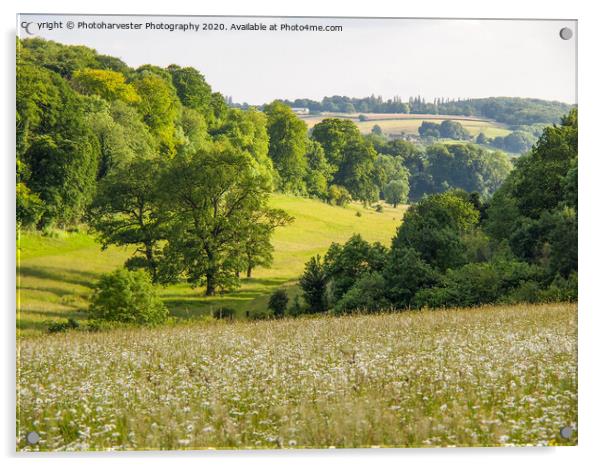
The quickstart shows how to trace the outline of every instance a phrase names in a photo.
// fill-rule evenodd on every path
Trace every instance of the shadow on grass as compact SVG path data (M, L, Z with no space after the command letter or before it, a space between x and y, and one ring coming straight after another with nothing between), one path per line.
M43 267L21 266L17 268L17 273L22 279L28 277L58 281L91 288L99 277L100 273L69 269L50 267Z
M281 287L288 288L295 284L288 278L246 278L241 280L242 288L234 291L212 296L205 296L204 288L172 290L161 294L163 301L174 316L182 318L193 318L211 314L215 310L226 307L236 310L239 316L243 316L247 311L266 306L268 297L274 290Z
M21 312L17 321L17 328L22 331L29 330L36 330L46 332L48 328L48 321L65 321L70 318L77 320L85 319L88 315L83 311L77 310L54 311L35 309L26 309ZM40 316L44 319L39 320L30 318L34 316Z

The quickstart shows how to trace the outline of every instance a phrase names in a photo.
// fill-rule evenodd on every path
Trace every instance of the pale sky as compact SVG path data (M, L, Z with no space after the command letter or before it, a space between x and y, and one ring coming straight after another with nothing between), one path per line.
M398 95L405 101L411 96L460 98L498 96L530 97L576 103L576 20L496 20L275 18L152 16L20 15L16 29L20 37L41 37L67 44L87 45L101 53L118 57L134 68L148 63L164 67L173 63L197 68L205 77L214 90L233 98L235 102L261 104L276 99L310 98L316 100L333 95L363 97L373 94L389 98ZM233 31L231 24L245 24L249 22L267 25L296 24L343 26L340 32ZM146 22L177 24L224 24L224 31L174 31L146 29ZM79 21L114 23L142 23L140 30L86 30L78 28ZM40 22L62 21L62 27L51 30L39 27ZM570 27L575 35L569 40L562 40L558 32L564 27ZM74 21L75 28L67 29L67 21Z

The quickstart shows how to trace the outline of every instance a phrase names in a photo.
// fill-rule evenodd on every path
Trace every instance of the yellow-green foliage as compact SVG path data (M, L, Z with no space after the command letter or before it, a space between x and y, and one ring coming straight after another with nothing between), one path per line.
M160 294L174 316L184 318L193 318L208 314L214 309L225 306L233 308L241 314L248 310L266 308L269 295L280 286L288 289L291 300L298 292L295 283L302 272L305 263L312 255L324 253L333 241L344 242L355 232L369 241L380 241L388 246L406 207L394 209L386 204L381 213L354 203L345 208L332 206L316 200L275 194L271 200L272 207L283 209L296 219L290 226L277 229L273 241L275 248L273 266L269 269L256 269L252 279L243 279L242 286L238 291L221 296L205 297L203 289L192 289L186 283L159 289ZM39 334L47 328L47 321L64 321L70 317L79 320L85 319L91 288L103 272L109 272L121 266L132 253L131 249L110 247L103 252L92 236L82 233L69 233L58 231L48 236L27 232L22 233L19 243L18 300L18 316L17 325L21 336Z
M126 329L90 334L75 332L19 341L18 388L18 450L266 448L405 446L468 446L577 444L577 432L568 440L559 437L561 427L577 427L577 305L556 304L406 312L376 315L223 322L150 329ZM23 438L30 430L40 433L41 442L30 447Z

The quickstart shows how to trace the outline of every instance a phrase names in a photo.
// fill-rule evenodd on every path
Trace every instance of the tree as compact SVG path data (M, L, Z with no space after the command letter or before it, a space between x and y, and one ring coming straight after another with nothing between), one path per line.
M324 268L334 302L338 302L360 277L366 273L383 271L386 260L386 249L378 242L371 244L366 241L359 235L355 234L343 245L336 243L331 244L325 257L324 262Z
M469 201L456 193L447 192L428 196L409 208L406 212L392 244L392 249L400 249L413 248L425 262L439 271L444 271L462 265L466 260L467 247L463 239L477 224L479 219L479 213Z
M375 182L377 185L380 192L380 198L385 199L385 186L393 180L398 180L407 186L406 198L409 191L409 170L404 165L404 159L397 156L379 154L376 159L374 168L375 174Z
M441 137L440 130L440 125L436 123L425 121L423 121L418 129L419 134L421 138L425 139L426 138L433 138L437 139Z
M17 67L17 119L16 123L17 157L22 165L22 172L27 173L26 188L44 204L38 223L38 227L56 224L63 226L80 220L94 193L100 153L98 141L85 119L85 98L77 95L67 83L57 74L30 64L24 64Z
M384 197L387 203L391 204L395 209L398 205L398 204L406 202L409 191L409 185L407 181L399 180L391 180L384 188Z
M104 250L110 245L127 246L135 246L134 255L125 263L137 268L146 268L155 283L158 278L158 268L162 247L161 242L166 239L166 233L169 217L167 210L161 205L157 183L163 166L158 160L137 158L129 163L123 165L113 171L99 183L97 194L90 208L89 223L97 233Z
M309 138L306 143L307 151L306 155L307 163L307 169L305 177L305 183L307 192L310 196L314 196L321 199L326 199L328 196L328 187L333 177L334 168L330 165L325 156L324 151L319 143Z
M140 97L133 86L127 83L124 75L115 71L85 68L74 72L72 80L73 85L80 93L88 95L97 95L108 101L119 100L129 104L135 104L140 102Z
M331 118L326 118L314 126L312 130L311 137L322 146L329 163L335 167L339 167L343 161L345 148L351 142L361 139L361 135L357 127L351 120Z
M284 315L288 305L289 299L287 294L285 290L280 289L273 292L270 296L268 304L268 309L273 311L274 316L279 317L285 316Z
M264 111L267 116L267 129L269 137L269 154L279 175L280 189L285 192L301 193L305 192L304 178L307 170L306 148L307 134L307 125L295 115L291 108L279 101L275 101L264 107Z
M403 309L411 306L415 295L419 290L433 286L439 282L439 274L425 261L421 258L419 253L414 248L395 245L391 248L383 274L386 285L386 294L388 299L395 307Z
M277 227L285 226L293 222L294 218L283 211L278 209L263 209L254 213L253 218L248 219L245 225L247 231L241 232L242 246L242 264L246 269L246 277L251 278L253 270L259 266L268 267L272 264L274 247L271 242L272 235Z
M311 312L324 312L327 308L327 301L326 297L327 283L327 279L323 264L319 255L310 259L305 265L304 272L300 279L299 283L301 287L303 297Z
M452 139L457 140L463 140L470 139L470 134L459 122L452 120L444 120L439 126L440 137Z
M563 119L561 125L546 128L532 150L519 158L514 169L502 186L494 195L486 212L485 230L499 243L508 242L513 253L519 258L533 264L540 264L546 267L549 279L558 275L567 278L577 270L577 161L578 157L577 146L578 132L577 111L573 110Z
M26 185L29 175L26 165L17 158L17 167L16 172L17 176L16 185L16 220L18 228L34 225L38 222L44 210L44 205L39 196L32 192Z
M386 297L386 284L384 279L380 273L376 272L370 272L361 276L334 306L334 312L338 314L355 311L379 311L392 307Z
M378 125L374 125L371 130L371 134L382 136L383 134L382 128Z
M172 64L167 69L171 76L172 83L176 90L179 100L184 106L195 110L199 112L205 120L211 124L215 123L215 116L212 104L212 90L202 74L197 70L191 67L181 67Z
M480 132L477 137L475 142L482 145L487 144L488 140L484 133L482 132Z
M376 176L374 166L376 158L376 153L372 147L360 139L356 139L349 142L345 148L343 154L343 158L337 172L334 175L333 182L346 188L354 199L362 201L365 203L376 200L378 196L378 189L375 182Z
M137 107L145 123L159 143L160 151L168 157L174 156L178 144L182 142L178 137L176 126L181 116L181 105L173 85L157 74L144 68L136 78L133 84L141 99Z
M194 286L205 285L207 296L214 295L218 289L229 289L238 286L238 273L242 259L245 234L267 234L267 229L255 228L251 223L273 211L268 206L268 195L271 190L271 179L260 169L256 160L248 153L235 148L228 144L218 144L206 152L200 152L192 156L177 156L159 181L159 189L164 195L164 204L173 218L167 236L168 243L164 250L164 257L160 269L160 279L165 282L177 281L182 274Z

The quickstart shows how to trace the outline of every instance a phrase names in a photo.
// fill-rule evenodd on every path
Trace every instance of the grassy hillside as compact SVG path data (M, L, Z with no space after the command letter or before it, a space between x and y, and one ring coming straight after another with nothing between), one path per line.
M446 119L459 122L472 136L476 136L482 131L486 137L493 138L499 136L505 136L511 132L505 125L490 120L459 116L404 114L364 114L368 119L365 121L359 121L358 115L352 114L310 116L302 118L310 128L325 118L331 118L331 117L351 119L358 127L362 133L366 134L370 132L374 125L379 125L385 134L397 134L402 133L418 135L418 129L423 121L427 121L439 124Z
M313 255L325 252L332 241L343 242L355 232L372 241L380 241L388 245L403 214L404 207L393 208L384 204L382 214L355 204L346 208L334 207L318 201L283 195L273 195L272 203L295 217L294 224L277 230L274 239L275 252L273 266L269 269L258 269L251 280L244 279L240 290L228 295L205 298L202 289L193 289L183 284L162 289L161 294L173 315L186 318L194 318L221 306L230 306L242 312L266 305L269 294L278 287L287 287L293 296L297 291L294 283L303 270L304 263ZM130 254L127 249L112 247L103 252L93 237L84 233L59 232L50 237L34 233L22 233L19 244L18 303L20 336L38 334L46 328L48 320L63 320L69 317L84 319L88 293L101 273L111 271L121 266Z
M576 432L568 441L558 434L564 426L577 427L577 313L575 304L548 305L490 306L480 308L406 312L377 315L303 318L253 322L245 321L147 329L125 329L94 334L75 332L19 341L18 414L18 449L27 450L249 448L412 446L574 445L577 441ZM26 445L25 434L33 429L41 434L41 441L35 446Z

